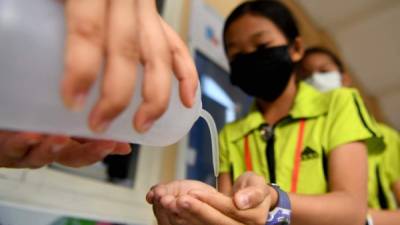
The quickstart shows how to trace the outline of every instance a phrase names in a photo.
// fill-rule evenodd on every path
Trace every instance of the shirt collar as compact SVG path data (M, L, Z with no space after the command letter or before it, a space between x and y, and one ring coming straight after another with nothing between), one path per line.
M301 82L298 85L298 89L297 94L295 98L294 104L288 116L293 119L306 119L320 116L327 113L329 105L328 93L322 93L317 90L308 84ZM258 128L265 123L264 117L255 104L254 104L251 109L249 113L242 119L236 122L235 121L236 126L234 130L232 130L231 139L234 141L242 138L249 133Z

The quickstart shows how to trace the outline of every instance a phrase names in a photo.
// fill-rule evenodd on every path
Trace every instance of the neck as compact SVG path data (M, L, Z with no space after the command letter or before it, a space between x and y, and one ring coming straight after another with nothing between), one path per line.
M294 103L295 97L296 97L297 89L295 78L294 74L289 81L289 82L286 88L280 97L279 97L273 102L266 102L260 99L257 99L257 104L262 113L264 117L264 118L269 125L273 125L288 115Z

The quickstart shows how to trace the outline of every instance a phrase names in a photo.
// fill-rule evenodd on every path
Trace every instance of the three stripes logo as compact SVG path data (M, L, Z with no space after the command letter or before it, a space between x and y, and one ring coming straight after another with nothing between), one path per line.
M307 161L313 159L315 159L319 157L319 153L309 147L306 147L303 151L301 155L302 162L303 161Z

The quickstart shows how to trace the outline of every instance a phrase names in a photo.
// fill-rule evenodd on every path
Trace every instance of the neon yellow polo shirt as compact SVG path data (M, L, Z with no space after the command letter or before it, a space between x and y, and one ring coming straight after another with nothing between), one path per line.
M322 93L305 83L299 82L298 90L294 105L287 118L282 120L274 126L275 143L274 141L276 183L280 185L283 190L290 191L291 187L295 155L299 134L300 119L305 119L305 126L297 186L297 193L308 194L320 194L327 193L326 158L332 150L343 144L359 141L366 142L370 153L380 153L384 146L382 139L376 127L376 123L368 114L358 92L354 89L342 88L326 93ZM267 143L262 136L259 128L265 121L262 114L255 108L248 115L241 119L225 126L220 133L220 173L229 172L235 179L247 170L244 158L244 150L246 135L251 155L251 161L254 172L265 177L269 181L269 175L266 154Z
M383 137L384 142L386 147L382 155L378 156L370 156L369 159L369 197L369 204L371 208L378 209L382 207L393 210L397 209L397 205L396 200L391 187L394 183L400 181L400 134L395 130L391 128L384 124L378 124L379 129Z

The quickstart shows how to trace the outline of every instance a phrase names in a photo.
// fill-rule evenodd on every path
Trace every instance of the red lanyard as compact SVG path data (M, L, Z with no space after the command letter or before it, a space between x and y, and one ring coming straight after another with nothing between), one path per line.
M300 169L301 160L302 146L303 148L304 132L306 122L303 118L302 120L300 120L298 136L296 147L296 149L294 159L294 167L292 173L291 192L296 194L297 190L297 186ZM247 135L244 140L244 155L246 167L247 172L248 171L253 171L252 159L249 142L249 136Z

